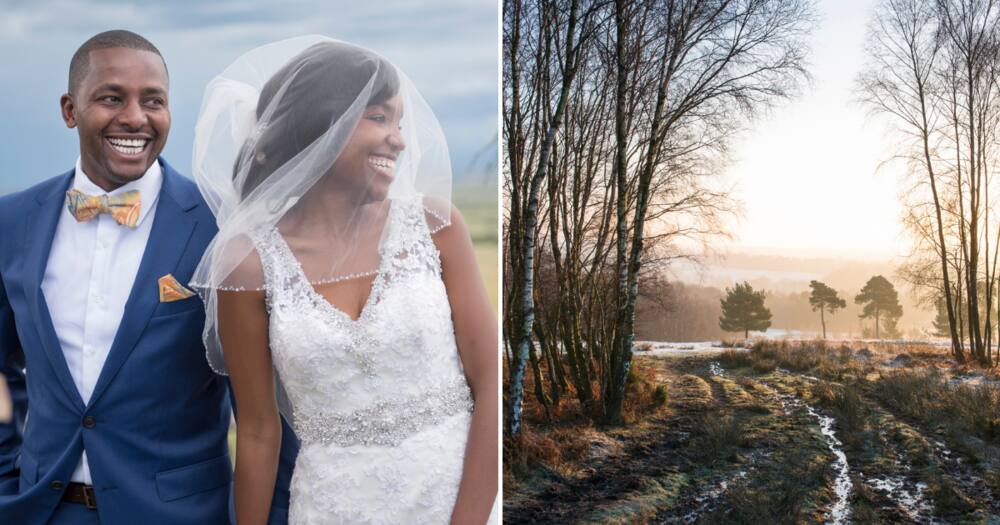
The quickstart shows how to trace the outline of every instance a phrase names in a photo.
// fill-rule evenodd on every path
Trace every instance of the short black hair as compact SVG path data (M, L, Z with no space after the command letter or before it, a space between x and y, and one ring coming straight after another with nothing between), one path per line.
M73 94L78 88L89 69L89 55L91 51L112 48L125 48L152 52L159 56L166 72L166 64L159 50L147 39L133 32L125 30L110 30L95 35L82 44L75 52L70 63L68 83L68 91Z

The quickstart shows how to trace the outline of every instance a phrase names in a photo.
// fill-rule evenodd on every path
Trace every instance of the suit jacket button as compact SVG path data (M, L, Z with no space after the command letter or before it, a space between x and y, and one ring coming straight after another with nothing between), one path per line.
M59 491L64 489L64 485L61 481L55 480L57 481L52 481L50 484L50 488L55 491Z
M83 426L88 429L93 428L96 424L96 419L92 416L86 416L83 420Z

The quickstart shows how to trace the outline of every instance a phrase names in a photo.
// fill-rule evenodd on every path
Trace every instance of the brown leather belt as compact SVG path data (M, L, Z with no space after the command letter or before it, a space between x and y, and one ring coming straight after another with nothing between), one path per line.
M97 501L94 494L94 490L92 486L74 482L70 482L67 486L61 501L72 503L83 504L89 509L97 509Z

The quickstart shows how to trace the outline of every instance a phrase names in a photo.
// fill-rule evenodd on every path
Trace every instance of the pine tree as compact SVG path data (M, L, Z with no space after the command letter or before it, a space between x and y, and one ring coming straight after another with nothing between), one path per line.
M943 299L936 302L936 315L932 322L933 327L934 329L932 333L935 337L939 337L946 338L950 336L950 327L948 314L944 300Z
M895 327L896 323L903 313L902 308L898 299L898 294L891 283L881 275L876 275L869 280L855 299L855 304L864 305L862 314L858 316L864 319L875 318L875 338L880 338L880 319L886 319L887 326L895 336L898 332Z
M898 318L889 317L884 320L882 327L882 334L885 339L902 339L902 332L897 328Z
M732 289L726 288L726 297L720 300L722 308L722 315L719 319L720 328L725 331L735 332L743 331L747 339L749 330L762 331L770 327L772 314L769 309L764 306L764 302L766 295L766 291L755 291L748 282L738 283Z
M820 281L812 280L809 285L812 290L809 300L813 310L821 312L821 321L823 334L823 338L826 338L825 316L823 312L828 311L832 315L839 309L846 308L846 301L838 296L836 291Z

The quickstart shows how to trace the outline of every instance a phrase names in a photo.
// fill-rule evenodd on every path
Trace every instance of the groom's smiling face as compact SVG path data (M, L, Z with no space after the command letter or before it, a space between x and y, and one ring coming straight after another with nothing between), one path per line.
M171 119L168 104L168 79L165 66L160 56L148 51L117 47L94 50L89 53L89 65L86 73L73 92L63 96L61 101L63 117L68 127L78 129L80 143L81 163L84 171L95 184L108 191L140 178L156 160L167 140Z

